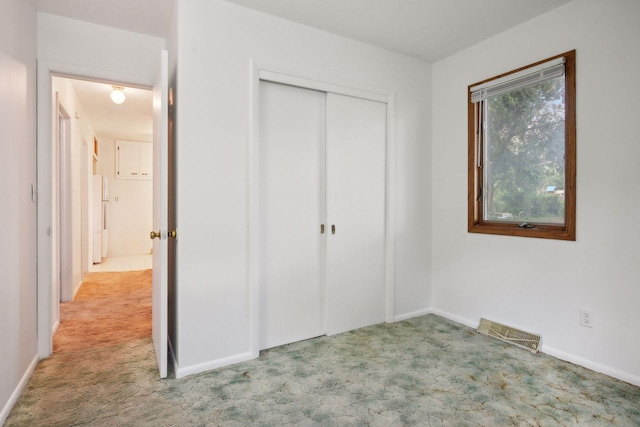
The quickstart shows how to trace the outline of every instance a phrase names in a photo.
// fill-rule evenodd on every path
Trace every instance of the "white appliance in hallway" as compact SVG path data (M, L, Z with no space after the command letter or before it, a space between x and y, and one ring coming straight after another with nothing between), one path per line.
M97 175L92 176L93 194L93 202L92 206L93 216L93 264L101 263L103 257L106 257L108 253L109 243L108 218L109 218L109 182L107 176Z

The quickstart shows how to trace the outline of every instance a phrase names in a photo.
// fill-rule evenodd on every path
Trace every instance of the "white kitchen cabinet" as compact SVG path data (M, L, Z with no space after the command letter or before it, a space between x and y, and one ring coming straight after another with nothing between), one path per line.
M153 178L152 168L153 162L152 147L152 143L134 141L116 140L116 179L134 179L149 180Z

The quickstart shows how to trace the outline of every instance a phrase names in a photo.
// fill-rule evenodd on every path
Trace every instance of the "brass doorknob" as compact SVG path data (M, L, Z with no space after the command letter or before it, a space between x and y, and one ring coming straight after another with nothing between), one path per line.
M150 239L159 238L161 238L161 233L160 231L156 232L155 231L151 231L150 234Z
M177 231L175 230L171 231L168 232L168 237L174 238L174 240L177 236Z

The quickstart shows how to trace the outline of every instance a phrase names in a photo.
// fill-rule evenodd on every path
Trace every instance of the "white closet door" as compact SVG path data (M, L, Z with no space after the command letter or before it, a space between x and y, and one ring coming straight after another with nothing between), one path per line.
M383 322L385 311L385 240L386 104L363 99L329 93L326 100L327 188L327 220L330 233L327 237L327 268L326 272L327 306L327 331L329 335ZM335 225L335 235L331 230Z
M260 141L259 146L260 190L260 250L260 350L325 334L324 313L324 236L320 234L320 224L324 223L324 183L325 93L268 82L260 82Z

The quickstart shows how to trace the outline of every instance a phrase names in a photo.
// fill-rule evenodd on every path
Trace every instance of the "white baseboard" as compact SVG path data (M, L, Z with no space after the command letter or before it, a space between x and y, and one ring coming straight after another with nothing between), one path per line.
M10 413L13 407L19 398L22 392L27 384L35 369L39 360L36 355L25 372L17 386L7 402L0 413L0 426L4 424Z
M73 288L72 297L72 301L74 300L77 293L80 289L82 285L83 281L81 279Z
M541 351L551 356L615 378L640 387L640 377L611 367L594 362L549 346L543 345ZM179 368L172 347L170 347L173 356L176 378L182 378L189 375L192 375L230 365L257 358L250 352L244 353L226 358L214 360L200 364L182 368ZM395 316L393 322L397 322L429 314L434 314L469 327L475 329L478 327L478 322L469 320L438 309L429 308Z
M431 309L424 309L412 312L398 315L394 317L394 322L398 322L425 315L430 314L433 312Z
M249 352L240 354L226 358L213 360L208 362L180 368L170 339L168 340L169 348L173 361L175 376L178 379L188 376L239 363L249 360L254 359L260 355L256 354ZM397 322L429 314L434 313L434 309L425 309L399 315L394 317L394 322ZM445 317L449 317L443 314L439 314Z
M192 375L227 366L253 359L254 359L260 355L249 352L240 354L226 358L213 360L208 362L181 368L179 367L170 341L169 342L174 362L174 367L176 379L182 378L189 375ZM424 309L420 310L395 316L393 322L397 322L433 313L435 311L431 309Z
M542 352L558 359L563 360L612 377L620 380L640 387L640 377L614 368L591 361L583 358L543 344L541 348Z
M479 326L479 321L472 321L468 319L457 316L450 313L446 312L436 309L432 309L431 312L432 313L445 318L464 325L477 330L478 324Z
M541 347L542 352L558 359L566 361L626 382L640 387L640 377L608 366L604 365L598 363L543 344ZM432 313L472 328L477 329L478 323L433 308Z
M176 366L176 379L182 378L189 375L192 375L235 364L254 359L252 352L248 352L221 359L218 359L191 366L180 368Z

